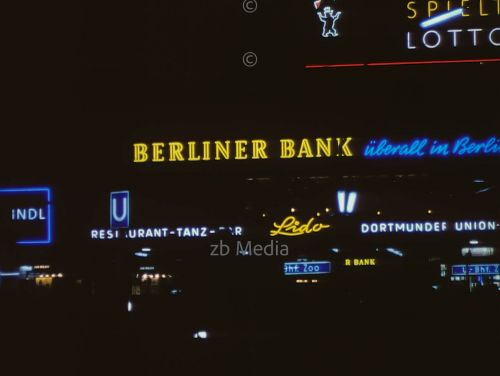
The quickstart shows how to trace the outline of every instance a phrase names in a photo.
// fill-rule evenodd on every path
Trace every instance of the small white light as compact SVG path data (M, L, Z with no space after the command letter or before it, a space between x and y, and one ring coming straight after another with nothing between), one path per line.
M133 305L131 301L128 301L127 306L127 310L128 312L132 312L133 308Z
M199 331L195 333L193 337L197 339L207 339L208 337L208 332L204 330L200 331Z
M477 240L470 240L469 243L471 245L475 245L479 244L479 241Z

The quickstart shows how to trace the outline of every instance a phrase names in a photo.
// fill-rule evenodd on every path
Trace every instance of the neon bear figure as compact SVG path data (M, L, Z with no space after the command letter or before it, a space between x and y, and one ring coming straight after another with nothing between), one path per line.
M335 12L331 7L326 7L323 9L323 13L317 12L319 18L323 24L323 29L322 36L325 37L330 37L328 36L337 37L339 34L334 26L342 13L339 11Z

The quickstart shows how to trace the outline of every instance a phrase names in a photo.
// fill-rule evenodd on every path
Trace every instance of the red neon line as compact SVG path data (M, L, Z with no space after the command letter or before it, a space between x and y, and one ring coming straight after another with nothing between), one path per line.
M445 60L423 61L409 61L391 62L369 63L366 65L371 66L381 66L404 65L415 65L438 64L442 64L465 63L469 63L492 62L500 62L500 58L493 59L475 59L463 60L465 59L459 60Z
M305 67L309 69L324 68L331 68L350 67L361 67L366 65L367 64L360 63L356 63L354 64L343 64L325 65L308 65Z
M306 65L305 68L308 69L329 68L348 67L357 67L370 66L374 67L381 66L387 66L420 65L443 64L470 63L493 62L500 62L500 58L493 58L489 59L478 59L446 60L415 61L407 61L385 62L358 63L354 64L346 64L312 65Z

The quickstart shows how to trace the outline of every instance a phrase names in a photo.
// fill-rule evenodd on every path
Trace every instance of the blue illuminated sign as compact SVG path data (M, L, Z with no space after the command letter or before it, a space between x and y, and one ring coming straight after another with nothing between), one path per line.
M451 10L447 12L440 14L424 21L420 23L420 26L425 29L430 27L433 26L448 22L449 21L455 18L460 17L462 16L464 8L456 8L458 9Z
M129 191L122 191L118 192L111 192L110 199L110 225L112 229L125 228L129 228L130 216L130 195Z
M16 243L20 245L48 245L53 243L53 225L54 221L53 217L52 196L51 188L45 187L27 187L25 188L4 188L0 189L0 195L21 196L28 196L39 195L45 200L46 204L41 208L35 208L31 207L27 208L13 208L11 216L13 221L38 221L45 222L45 237L19 240Z
M473 276L490 275L500 275L500 264L475 264L473 265L452 265L451 270L451 274L455 276L464 276L469 275Z
M500 223L494 220L474 220L470 221L456 221L452 223L445 221L429 221L407 222L394 222L390 221L386 222L379 222L361 223L361 234L368 234L391 233L440 233L449 231L458 232L492 232L497 231L500 227Z
M339 209L339 212L343 214L352 214L355 208L355 207L357 200L358 195L357 192L350 192L346 193L345 191L338 191L337 194L337 201ZM346 197L347 195L347 199L346 201Z
M455 157L478 156L496 156L500 155L500 138L492 136L484 140L475 140L468 136L464 136L452 141L443 141L426 138L421 138L406 142L393 142L388 139L378 139L370 140L363 153L366 158L384 158L397 157L406 158L435 157Z
M285 275L308 275L323 274L327 274L331 273L331 262L327 261L317 261L315 262L288 262L284 264L284 271Z

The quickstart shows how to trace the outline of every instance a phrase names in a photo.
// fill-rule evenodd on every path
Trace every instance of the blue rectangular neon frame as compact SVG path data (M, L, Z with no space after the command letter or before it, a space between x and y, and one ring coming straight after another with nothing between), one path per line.
M47 187L26 187L24 188L0 188L0 195L29 195L36 194L45 195L47 202L46 236L41 239L30 239L20 240L15 243L22 245L49 245L53 243L53 223L54 225L52 202L52 192L51 188Z
M496 275L500 274L500 264L471 264L469 265L452 265L451 270L452 268L452 275L457 276L473 276L492 275Z
M110 225L112 229L124 228L128 228L130 225L130 191L117 191L110 193ZM116 198L126 198L127 207L122 210L125 210L124 219L119 221L115 220L113 211L114 209L113 204L113 200Z
M290 262L284 263L284 271L285 275L308 275L327 274L331 273L331 262L327 261L313 261L309 262ZM296 266L297 270L290 271L290 269L295 269Z

